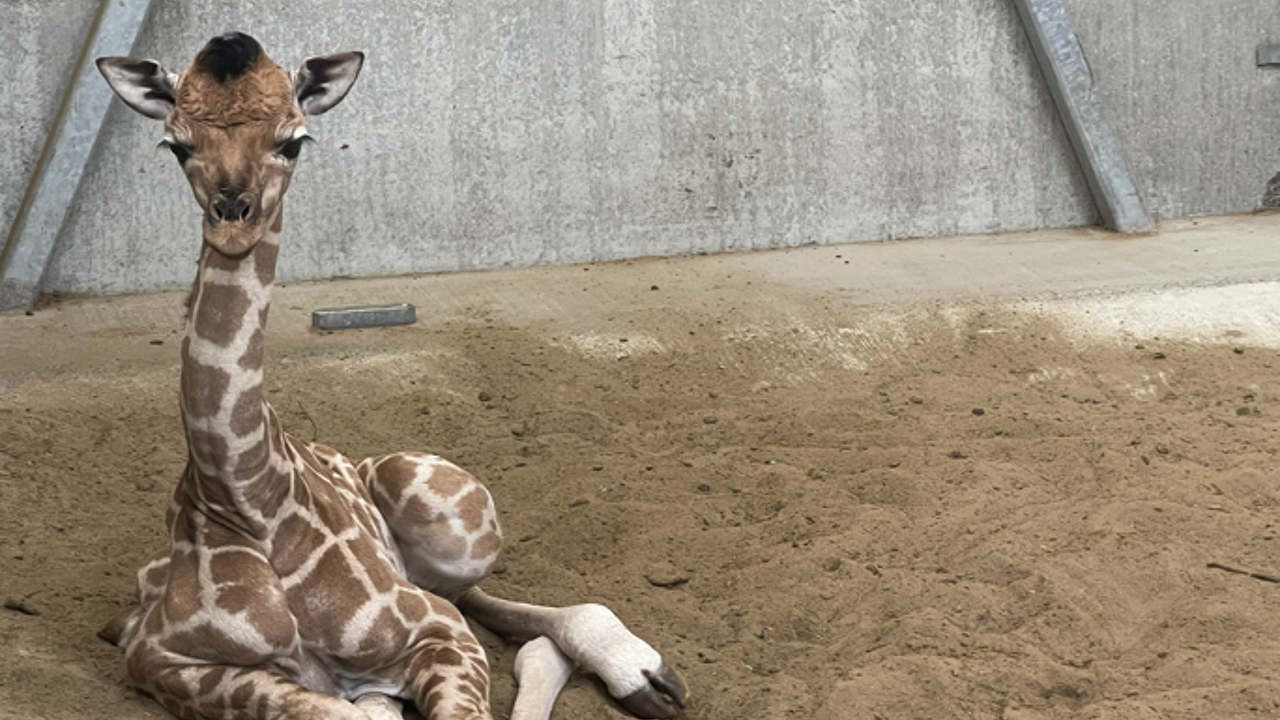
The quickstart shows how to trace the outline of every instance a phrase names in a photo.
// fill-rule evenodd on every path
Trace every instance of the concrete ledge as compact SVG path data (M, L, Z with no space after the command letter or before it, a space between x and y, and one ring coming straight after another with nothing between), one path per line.
M961 307L1003 307L1097 319L1098 332L1120 332L1131 317L1131 330L1184 327L1230 334L1230 342L1271 344L1280 324L1280 213L1161 223L1155 235L1123 238L1101 230L1044 231L950 239L891 242L514 270L288 284L276 287L268 335L271 351L280 355L388 351L399 346L430 352L430 334L450 323L497 322L530 329L601 355L652 350L635 335L635 322L661 330L664 317L696 317L712 331L726 332L730 326L856 327L872 319ZM183 329L183 292L70 299L28 315L0 313L0 362L9 383L23 378L112 367L177 367L176 347ZM312 310L333 305L366 305L410 302L422 309L417 325L322 335L310 329ZM79 339L122 337L111 353L86 354L77 350Z

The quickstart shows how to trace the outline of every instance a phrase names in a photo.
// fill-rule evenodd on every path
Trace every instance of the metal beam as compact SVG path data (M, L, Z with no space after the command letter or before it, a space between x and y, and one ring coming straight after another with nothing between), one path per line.
M1154 225L1133 182L1120 145L1104 118L1102 105L1095 93L1091 73L1061 0L1013 0L1016 6L1090 189L1106 226L1121 233L1140 233L1154 231Z
M129 55L153 0L101 0L87 39L74 66L72 80L63 98L17 214L0 255L0 310L29 309L35 301L43 274L53 254L58 236L69 214L81 180L100 131L113 94L96 69L93 59L103 55Z

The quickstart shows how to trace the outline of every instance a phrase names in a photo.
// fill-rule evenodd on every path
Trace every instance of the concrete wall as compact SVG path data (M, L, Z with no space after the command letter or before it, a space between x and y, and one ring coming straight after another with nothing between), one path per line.
M90 28L97 3L84 0L22 0L0 4L0 95L5 100L0 103L0 234L0 248L15 218L63 96L70 81L78 52Z
M1090 224L1097 216L1012 6L1002 0L928 0L850 3L843 0L519 0L386 0L376 5L315 0L158 2L136 52L181 68L208 37L233 28L252 33L288 68L309 54L363 48L370 59L347 102L310 124L320 143L307 149L288 199L282 279L437 271ZM1280 161L1280 85L1276 74L1254 68L1253 49L1262 40L1280 41L1280 6L1270 0L1068 0L1068 6L1142 193L1156 218L1251 210ZM44 285L49 291L106 292L186 285L191 280L200 215L171 156L154 148L160 126L115 105ZM50 0L18 0L6 4L40 28ZM18 121L39 125L57 100L33 104ZM8 210L20 167L4 164L1 181ZM63 77L71 59L58 57L40 77ZM96 3L61 0L77 18ZM16 46L7 42L0 52L9 63Z
M1257 207L1268 179L1280 171L1280 70L1256 67L1255 48L1262 43L1280 43L1280 3L1269 0L1065 0L1110 120L1125 149L1136 184L1151 213L1159 219L1251 211Z

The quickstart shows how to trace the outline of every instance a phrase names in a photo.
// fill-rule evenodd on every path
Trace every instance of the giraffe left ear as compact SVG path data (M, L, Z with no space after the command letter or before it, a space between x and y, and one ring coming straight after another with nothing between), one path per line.
M350 90L359 75L364 59L363 52L348 52L328 56L307 58L294 76L295 96L299 107L305 115L320 115L340 103Z

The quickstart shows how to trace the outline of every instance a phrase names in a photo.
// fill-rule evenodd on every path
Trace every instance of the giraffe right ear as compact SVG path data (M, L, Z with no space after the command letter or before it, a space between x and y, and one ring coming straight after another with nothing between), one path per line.
M101 57L96 60L97 67L115 93L129 106L144 116L164 120L174 107L177 76L168 72L157 62L150 60L137 60L121 57Z

